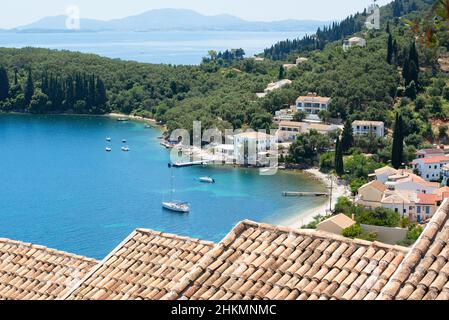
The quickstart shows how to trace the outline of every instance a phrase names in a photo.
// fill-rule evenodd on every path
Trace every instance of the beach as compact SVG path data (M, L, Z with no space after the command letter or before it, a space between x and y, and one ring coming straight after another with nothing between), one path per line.
M293 217L286 218L278 222L278 224L284 226L296 229L298 229L307 224L313 221L315 216L321 215L325 215L328 213L330 205L330 199L326 198L327 201L320 206L307 210L299 212L298 214ZM331 200L332 208L334 208L336 204L339 197L350 196L350 191L347 186L338 183L336 177L332 175L333 183L332 202ZM331 182L328 175L321 172L316 168L304 170L304 172L310 175L312 179L316 179L321 181L325 184L328 189L330 189L332 183Z

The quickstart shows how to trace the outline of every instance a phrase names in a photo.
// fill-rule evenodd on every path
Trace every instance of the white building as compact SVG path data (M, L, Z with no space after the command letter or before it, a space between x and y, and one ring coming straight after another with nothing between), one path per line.
M359 136L363 136L371 134L373 134L377 137L384 137L385 133L385 127L384 122L378 121L361 121L357 120L352 123L353 131L354 135Z
M338 130L343 130L343 126L335 125L331 124L331 125L316 123L301 122L287 121L283 121L279 123L279 128L277 134L279 141L285 142L286 141L292 141L296 139L298 135L308 133L312 130L314 130L321 134L328 134L331 132Z
M415 209L416 193L412 192L390 191L386 191L381 201L381 206L384 208L390 209L398 213L403 217L410 217L414 213Z
M324 110L328 110L332 98L318 96L316 93L308 93L307 96L302 96L298 97L296 101L296 105L297 111L304 111L307 115L307 119L316 120L320 120L318 115L320 111Z
M366 40L362 38L358 37L353 37L349 39L344 41L343 48L344 51L346 51L353 47L357 46L360 47L365 47L366 45Z
M234 135L234 153L238 164L243 165L263 165L270 151L277 152L273 147L275 147L277 142L276 136L260 132L256 132L246 132Z
M275 112L274 121L274 122L279 124L280 122L285 121L292 121L293 119L293 117L296 112L296 106L291 106L290 108L286 109L282 109Z
M443 165L442 172L442 183L444 186L448 186L449 176L449 165L445 165L444 167Z
M375 173L370 175L370 178L372 178L384 184L387 182L389 177L394 175L398 174L398 170L395 169L389 166L386 166L379 169L375 170Z
M388 189L392 190L408 192L422 193L426 194L430 194L439 189L440 186L439 183L429 182L416 175L405 170L398 170L398 173L389 177L387 182L385 184Z
M224 158L230 158L234 156L234 145L230 144L221 144L216 146L215 146L213 150L215 155L219 155L223 157Z
M449 163L449 157L443 156L433 156L431 157L415 159L413 162L413 166L420 176L427 181L440 181L443 176L443 167Z

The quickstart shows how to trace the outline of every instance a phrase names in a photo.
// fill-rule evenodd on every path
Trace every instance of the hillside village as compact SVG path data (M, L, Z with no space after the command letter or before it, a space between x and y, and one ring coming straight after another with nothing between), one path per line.
M449 77L445 55L448 47L446 38L436 32L433 44L426 43L422 35L399 18L420 15L420 7L429 10L429 1L397 0L383 9L388 19L379 31L353 28L366 13L349 18L341 25L318 31L319 40L308 37L268 48L263 56L224 62L211 57L200 66L209 73L220 71L225 79L249 79L243 70L269 65L269 71L253 87L242 85L245 97L230 109L225 109L233 103L213 103L202 109L200 98L179 98L180 105L160 104L152 111L140 109L135 114L150 117L167 126L166 139L160 143L168 148L179 148L202 163L215 161L236 166L237 159L245 159L240 165L271 169L266 159L274 154L278 157L279 169L317 169L334 184L329 189L331 195L334 187L344 187L348 194L335 200L328 212L318 212L313 221L299 228L289 228L242 220L218 243L142 229L135 230L102 261L16 241L0 238L0 257L6 257L0 276L0 298L11 299L89 300L115 299L214 300L218 299L315 300L449 300L449 294L449 126ZM210 105L217 107L209 124L225 128L254 129L197 147L183 147L168 137L171 130L195 118L210 120ZM245 149L250 145L255 146L256 153L247 156ZM64 277L55 277L55 270L62 270ZM188 95L178 86L173 92ZM235 99L222 94L221 99ZM52 279L52 284L41 279Z

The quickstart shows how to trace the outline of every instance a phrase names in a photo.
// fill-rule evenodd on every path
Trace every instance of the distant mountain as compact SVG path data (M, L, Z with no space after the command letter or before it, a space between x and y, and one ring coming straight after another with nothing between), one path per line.
M90 19L81 19L80 23L81 27L81 31L103 31L107 30L124 31L153 31L184 30L188 31L192 30L240 31L305 31L314 30L330 22L307 20L287 20L268 22L257 22L247 21L231 15L226 14L210 16L204 15L191 10L181 9L161 9L148 11L141 14L120 19L105 21ZM44 18L38 21L15 29L21 31L44 30L48 31L61 30L65 29L66 16L54 16Z

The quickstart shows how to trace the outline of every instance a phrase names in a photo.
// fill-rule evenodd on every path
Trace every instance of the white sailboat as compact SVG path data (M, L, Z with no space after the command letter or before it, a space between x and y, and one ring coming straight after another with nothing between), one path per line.
M190 212L190 208L188 204L188 203L173 200L174 189L173 186L174 178L173 169L171 169L171 182L170 197L170 201L166 202L162 202L162 207L167 210L175 212L183 213L187 213Z

